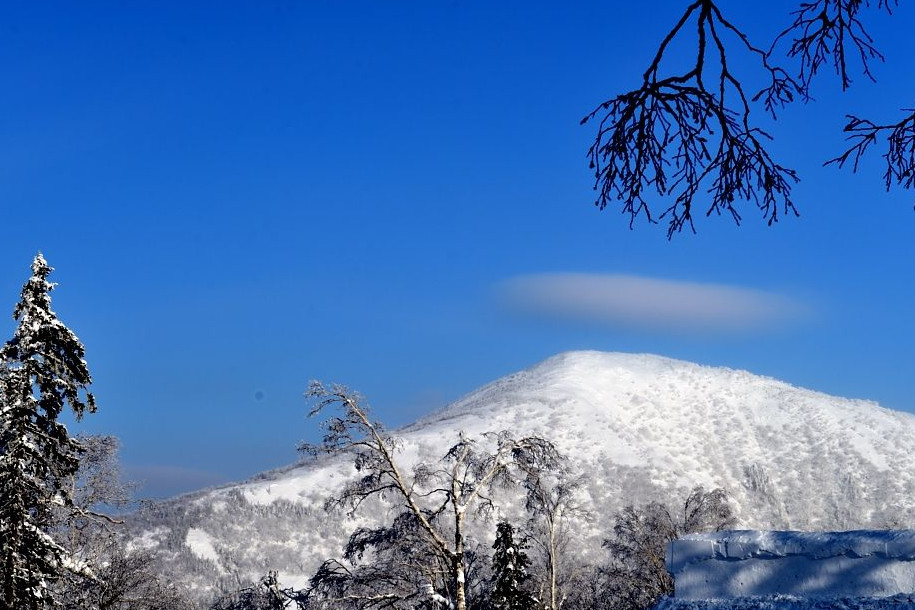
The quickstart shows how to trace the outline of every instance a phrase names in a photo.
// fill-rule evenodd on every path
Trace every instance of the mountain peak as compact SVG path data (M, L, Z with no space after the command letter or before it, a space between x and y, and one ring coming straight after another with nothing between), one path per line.
M552 441L569 459L572 468L587 478L580 504L591 510L596 519L576 525L584 553L600 554L600 540L613 527L613 517L623 506L657 500L675 506L695 484L727 490L743 527L762 529L825 529L878 528L907 522L915 505L915 417L867 402L831 396L739 370L706 366L654 355L575 351L562 353L482 387L442 410L396 432L404 440L399 456L407 473L414 462L439 460L461 431L473 438L490 431L507 430L517 436L538 435ZM238 565L238 571L256 580L265 562L282 573L284 583L301 585L319 560L337 554L355 522L329 522L320 507L354 473L351 461L341 457L273 473L266 477L173 501L154 518L141 518L134 523L137 540L172 557L189 556L188 562L171 562L177 572L188 571L185 577L211 583L223 576L218 565ZM215 555L222 559L212 565L202 561ZM520 513L520 507L505 506L507 513ZM491 530L483 523L481 537Z

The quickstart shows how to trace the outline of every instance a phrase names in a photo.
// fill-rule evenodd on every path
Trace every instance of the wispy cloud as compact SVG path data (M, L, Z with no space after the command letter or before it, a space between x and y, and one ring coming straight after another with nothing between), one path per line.
M808 308L804 304L786 296L755 289L729 285L699 283L626 275L611 275L576 273L552 273L519 276L504 281L497 287L501 302L510 312L553 319L615 327L684 332L740 332L762 329L802 317Z

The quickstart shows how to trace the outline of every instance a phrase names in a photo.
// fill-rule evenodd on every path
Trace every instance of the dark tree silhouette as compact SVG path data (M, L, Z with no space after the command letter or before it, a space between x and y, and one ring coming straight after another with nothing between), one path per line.
M870 7L891 14L897 0L819 0L801 3L793 15L795 20L778 35L767 50L753 42L740 26L725 16L715 0L693 0L662 41L638 88L608 99L581 120L597 122L597 134L587 153L595 176L596 204L601 210L619 201L632 226L641 214L651 223L666 219L668 238L687 227L695 233L694 214L698 205L706 215L728 213L738 225L742 219L739 202L753 203L770 225L782 214L797 214L790 187L799 180L795 171L776 161L764 146L772 137L751 120L756 105L774 118L778 109L798 99L809 101L811 81L823 67L832 65L845 90L851 85L853 64L858 63L863 74L872 81L871 62L884 60L864 25L864 11ZM896 123L879 123L850 114L845 128L851 144L845 152L825 163L857 169L860 159L878 139L887 138L885 184L911 188L915 182L915 111L907 110L908 115ZM666 74L664 61L676 39L680 43L688 36L695 36L695 60L686 71ZM746 85L757 75L737 74L729 61L736 54L754 57L763 86L751 95ZM794 76L774 59L782 52L797 65ZM653 198L667 201L660 208Z
M915 109L906 109L910 114L895 124L878 125L870 120L851 115L847 115L848 121L844 129L853 145L843 153L826 164L837 164L840 168L850 161L852 166L852 171L857 171L859 162L867 150L881 137L885 135L887 146L886 152L882 155L885 161L884 182L888 191L894 182L899 186L910 190L915 184Z
M869 0L818 0L814 2L804 2L795 13L795 21L778 36L776 44L782 39L792 39L786 54L800 63L798 80L807 96L811 81L823 65L832 65L844 91L851 86L850 64L857 62L863 75L872 81L876 80L870 68L871 61L883 61L884 57L877 48L863 21L862 10L872 8L891 14L898 0L878 0L872 4ZM826 162L842 167L850 163L852 171L856 172L865 153L882 138L886 141L884 184L887 191L894 183L909 190L915 183L915 109L903 109L906 114L898 123L881 123L849 113L844 129L851 144L842 154Z
M516 531L511 524L501 520L497 525L497 533L493 548L492 566L491 603L494 610L530 610L537 607L537 601L525 585L530 579L530 561L526 553L526 542L515 538Z

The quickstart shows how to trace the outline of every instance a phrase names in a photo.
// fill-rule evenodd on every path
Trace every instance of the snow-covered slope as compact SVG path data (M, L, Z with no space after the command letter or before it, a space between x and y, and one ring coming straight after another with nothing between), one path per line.
M537 434L552 440L588 478L584 499L595 519L579 528L583 552L600 555L599 542L611 526L614 513L627 504L658 500L676 503L692 486L725 487L733 498L741 527L768 529L829 529L874 528L907 523L915 503L915 417L867 402L829 396L742 371L703 366L656 356L592 352L569 352L489 384L448 407L402 430L405 460L434 459L454 442L460 430L470 435L508 429L516 435ZM218 581L229 588L276 568L285 584L301 585L322 559L337 554L354 522L324 513L321 502L354 472L347 460L329 460L266 474L258 480L181 497L133 519L137 543L160 552L179 575L203 589ZM489 535L482 524L478 536Z

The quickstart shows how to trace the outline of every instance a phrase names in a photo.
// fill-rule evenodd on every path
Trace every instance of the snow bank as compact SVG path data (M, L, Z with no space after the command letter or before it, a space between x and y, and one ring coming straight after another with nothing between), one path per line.
M911 596L903 595L881 598L804 598L795 596L775 595L776 596L742 598L723 600L685 600L666 598L660 601L652 610L915 610L915 602Z
M675 598L682 600L706 600L775 595L840 598L885 597L915 592L915 530L895 531L807 532L759 531L731 531L689 535L670 544L667 553L667 566L675 581Z

